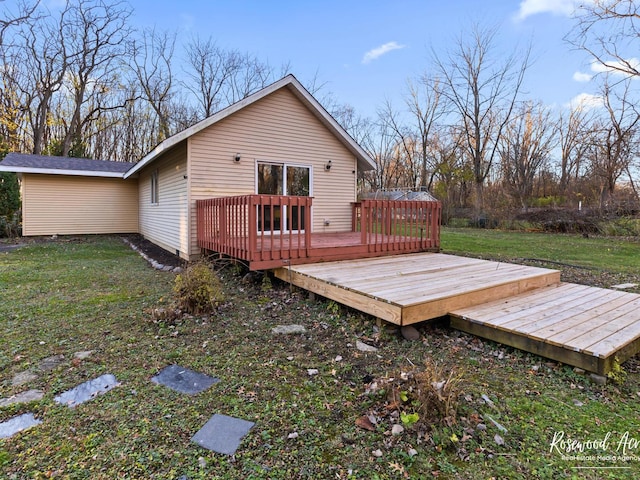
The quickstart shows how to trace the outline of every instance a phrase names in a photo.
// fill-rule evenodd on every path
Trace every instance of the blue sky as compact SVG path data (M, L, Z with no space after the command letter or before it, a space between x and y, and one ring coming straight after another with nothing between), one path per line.
M137 26L179 30L178 43L186 43L192 35L213 38L219 46L249 52L276 67L289 62L292 71L305 85L317 75L320 81L326 83L325 92L331 91L338 102L353 105L361 115L372 116L387 98L400 108L407 80L429 70L431 47L443 57L459 36L474 23L498 28L499 49L510 53L516 45L525 48L531 41L535 61L528 74L525 87L528 98L540 100L549 105L564 106L579 95L593 94L595 87L587 80L592 74L588 56L571 48L563 39L573 25L570 15L576 0L398 0L392 1L326 0L322 1L254 0L131 0L134 10L133 23Z

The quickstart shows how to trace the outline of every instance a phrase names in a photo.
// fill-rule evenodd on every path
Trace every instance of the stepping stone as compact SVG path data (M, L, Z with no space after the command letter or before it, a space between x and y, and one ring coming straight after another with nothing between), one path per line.
M43 422L35 418L33 413L27 413L12 418L4 422L0 423L0 438L8 438L21 431L25 430Z
M33 389L12 396L7 398L0 399L0 407L3 407L19 403L25 403L42 399L45 393L40 390Z
M366 352L377 352L378 348L367 344L361 341L357 340L356 343L356 347L359 351Z
M292 334L297 334L306 333L306 328L302 325L298 325L294 324L292 325L279 325L273 328L272 329L272 333L277 334L287 335Z
M219 382L219 379L176 365L170 365L162 370L155 376L150 379L155 383L160 384L168 387L176 391L187 394L192 395L199 393L205 390L215 383Z
M64 404L71 408L94 398L109 391L119 385L114 375L110 374L106 374L91 380L83 383L74 388L64 392L60 395L54 398L57 403Z
M79 351L74 353L74 359L81 360L87 359L88 358L92 355L93 351L89 351Z
M27 371L20 372L14 376L11 382L12 386L20 386L30 382L35 381L38 377L38 375L31 371L27 370Z
M40 371L44 372L53 370L61 364L64 360L64 355L57 355L51 356L46 358L41 361L38 367Z
M255 424L252 422L219 414L216 414L190 439L202 447L215 452L228 455L233 455L239 446L242 439Z

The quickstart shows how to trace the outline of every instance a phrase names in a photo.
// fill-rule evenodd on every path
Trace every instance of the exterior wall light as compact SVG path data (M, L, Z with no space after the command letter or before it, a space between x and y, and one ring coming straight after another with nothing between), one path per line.
M241 155L240 153L236 153L235 158L234 156L234 161L237 163L239 163L241 159Z
M332 165L332 161L330 160L326 163L325 168L325 170L328 171L331 169Z

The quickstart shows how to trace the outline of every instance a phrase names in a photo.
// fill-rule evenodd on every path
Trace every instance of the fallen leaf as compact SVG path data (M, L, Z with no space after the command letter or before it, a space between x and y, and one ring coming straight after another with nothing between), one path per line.
M393 471L396 471L400 473L404 473L404 467L397 462L389 462L389 466L391 467Z
M357 426L366 430L370 431L374 431L375 427L370 420L367 415L364 415L356 419L356 426Z
M394 402L389 403L386 407L386 409L390 411L397 410L400 406L399 402L396 400L392 401Z

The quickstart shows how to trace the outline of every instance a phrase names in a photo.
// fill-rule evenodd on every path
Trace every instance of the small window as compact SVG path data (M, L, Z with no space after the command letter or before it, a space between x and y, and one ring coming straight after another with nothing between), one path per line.
M150 186L150 198L151 204L159 204L158 185L158 170L154 170L151 175Z

